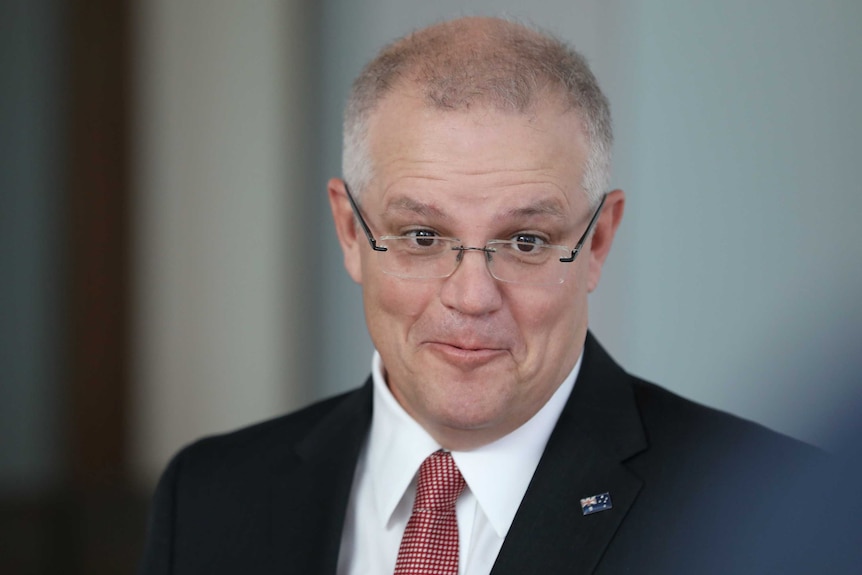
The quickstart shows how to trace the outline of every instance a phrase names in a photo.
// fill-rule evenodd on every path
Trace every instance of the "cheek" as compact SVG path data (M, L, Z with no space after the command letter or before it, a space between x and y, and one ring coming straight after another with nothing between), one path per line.
M586 321L585 315L586 303L586 293L583 284L574 280L570 283L564 284L555 289L538 290L534 293L524 293L521 298L514 298L512 308L515 319L527 348L527 352L533 355L543 356L562 342L571 342L573 336Z
M547 293L539 294L513 306L513 312L519 324L532 333L540 333L552 325L555 317L559 316L561 310L555 306L557 298L549 297Z
M408 327L424 312L435 293L434 285L430 283L414 282L399 279L365 268L363 272L365 280L363 284L363 292L370 321L374 317L387 318L386 330L391 330L393 326L393 319L396 324L406 323ZM389 334L385 337L390 337L395 334Z

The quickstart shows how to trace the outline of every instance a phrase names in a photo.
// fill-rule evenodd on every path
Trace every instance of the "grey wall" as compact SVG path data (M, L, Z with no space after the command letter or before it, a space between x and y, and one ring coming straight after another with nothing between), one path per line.
M621 22L628 32L623 57L628 89L611 94L619 114L619 182L631 192L630 210L617 251L626 251L627 277L614 278L614 298L626 302L626 322L614 335L625 365L682 393L816 442L840 411L847 395L859 388L860 376L846 369L859 365L862 319L862 251L858 239L858 219L862 212L858 136L862 123L858 102L862 87L862 4L850 1L759 1L691 2L669 1L634 3ZM618 303L605 298L602 307Z
M315 186L308 178L314 150L313 124L314 104L314 13L303 0L263 0L256 2L155 0L139 4L136 14L137 93L134 228L136 234L134 336L135 386L132 411L133 467L144 480L151 483L177 448L201 436L231 429L301 406L313 395L306 368L313 362L308 326L313 307L316 219L309 216Z

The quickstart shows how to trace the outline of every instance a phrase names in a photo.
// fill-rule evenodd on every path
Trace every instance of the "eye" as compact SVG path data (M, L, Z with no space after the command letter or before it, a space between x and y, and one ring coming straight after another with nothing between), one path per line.
M529 253L535 251L536 248L542 246L546 243L544 239L534 234L517 234L510 240L516 243L513 248L522 253Z
M435 244L435 240L438 236L436 232L425 229L420 229L418 230L413 230L406 233L405 236L413 239L416 246L423 247L430 247Z

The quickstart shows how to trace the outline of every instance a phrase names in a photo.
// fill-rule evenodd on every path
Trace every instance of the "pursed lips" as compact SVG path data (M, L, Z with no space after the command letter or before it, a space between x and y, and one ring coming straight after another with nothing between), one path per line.
M446 346L466 351L502 351L508 349L509 346L499 341L489 341L491 340L482 341L475 339L462 339L447 337L438 338L429 338L423 343Z
M500 351L505 348L491 345L475 344L465 344L450 342L432 342L437 343L462 350L467 351Z
M502 354L506 354L508 350L495 344L469 342L435 341L430 341L425 344L435 355L442 356L446 362L468 368L476 368L497 358Z

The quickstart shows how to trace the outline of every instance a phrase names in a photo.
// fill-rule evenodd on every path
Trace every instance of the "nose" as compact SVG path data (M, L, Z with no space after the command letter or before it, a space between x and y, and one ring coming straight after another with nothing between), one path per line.
M487 264L489 253L482 248L461 248L457 256L459 262L454 272L444 280L440 295L442 303L447 307L469 315L482 315L493 312L502 306L502 297L499 282L492 277L488 269Z

